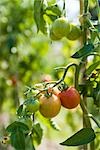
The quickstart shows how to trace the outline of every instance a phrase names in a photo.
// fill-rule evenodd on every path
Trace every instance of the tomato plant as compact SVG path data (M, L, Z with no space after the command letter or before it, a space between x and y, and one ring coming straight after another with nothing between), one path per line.
M69 87L69 88L64 90L59 93L59 95L61 102L62 106L66 107L64 108L72 109L76 107L77 107L78 104L80 104L80 95L77 90L73 87Z
M40 103L40 107L39 110L42 115L47 118L51 118L56 116L59 112L61 108L61 103L59 97L58 97L55 95L51 93L51 95L49 96L42 95L39 99Z
M99 6L100 2L97 0L95 0L96 16L97 19L94 21L91 16L89 12L91 1L93 4L94 0L80 0L80 16L76 25L67 18L66 7L66 1L62 0L63 6L64 7L60 8L58 2L56 3L49 2L45 0L34 0L34 22L32 15L32 20L28 20L33 13L30 9L32 7L26 8L27 3L20 4L18 1L15 1L17 7L8 4L10 11L9 13L5 10L3 5L0 13L2 18L0 22L2 35L0 40L1 58L3 62L0 61L0 68L2 71L0 77L4 77L0 82L0 97L2 94L1 100L10 95L7 89L12 83L13 86L9 88L13 91L13 95L14 103L18 106L17 113L17 119L12 123L6 127L5 134L8 138L9 143L17 150L25 150L27 146L31 146L27 148L35 150L36 145L41 143L42 138L43 134L43 130L41 126L44 124L57 130L58 132L58 129L51 118L58 116L61 109L61 105L66 108L69 108L65 111L69 113L69 109L77 108L78 104L81 111L81 120L83 120L82 129L78 131L73 135L68 138L63 142L60 142L61 145L68 146L81 146L83 150L98 150L98 136L100 132L99 112L100 104L100 56L99 52L100 48L100 13ZM61 48L64 52L63 54L64 56L59 59L62 52L56 54L58 65L61 59L64 66L56 68L54 73L55 81L51 79L51 75L42 78L41 79L39 75L38 84L33 84L32 80L36 81L35 76L44 72L44 70L48 72L48 68L44 69L43 71L43 66L50 63L49 59L47 59L47 52L45 56L43 52L50 48L51 49L48 45L52 45L54 39L54 45L55 45L62 41ZM31 84L33 86L26 86L27 88L23 96L19 94L19 90L21 91L19 87L24 87L21 85L21 81L24 81L24 85ZM71 67L75 67L71 77L72 81L69 81L69 75L67 78L67 74L71 68ZM31 41L28 48L31 47L29 50L29 56L27 50L23 51L23 45L25 45L24 48L26 48L28 43L27 41ZM9 74L15 74L9 81L9 75L5 75L10 68ZM74 45L79 49L77 50L75 49L72 41L77 40L78 45ZM89 104L89 100L93 101L92 102L92 112ZM35 27L32 26L35 21L37 29L37 33ZM44 40L38 39L44 35ZM35 40L35 36L38 33L39 35ZM94 121L95 125L91 122L91 118ZM22 13L23 15L27 12L26 16L22 17ZM46 45L42 44L47 42L50 44ZM67 133L67 128L65 123L65 130ZM51 63L52 61L52 55L50 55ZM63 114L61 119L65 120ZM3 16L2 10L6 14ZM58 52L59 44L57 48L55 48ZM9 64L5 61L9 59ZM21 7L25 8L22 10L19 8ZM26 17L28 18L26 20L22 19ZM18 69L19 65L21 68L21 70ZM33 29L35 33L33 37ZM70 109L71 114L74 113ZM10 18L11 14L14 17ZM40 58L44 55L43 59ZM7 14L10 14L8 18ZM62 40L63 37L67 37ZM20 50L21 46L22 48L21 52ZM36 60L35 64L33 60ZM5 88L7 92L5 94ZM74 119L71 119L72 123ZM23 31L21 35L19 34ZM38 43L35 41L40 41ZM65 67L65 62L67 64ZM23 40L23 36L24 38L24 43ZM68 45L67 47L64 45ZM64 61L62 61L63 57ZM15 71L19 70L19 72Z

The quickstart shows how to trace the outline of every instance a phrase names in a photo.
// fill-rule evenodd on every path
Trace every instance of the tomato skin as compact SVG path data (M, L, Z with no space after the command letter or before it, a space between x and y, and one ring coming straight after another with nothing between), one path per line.
M70 25L66 19L67 18L62 17L57 19L53 22L52 27L52 29L53 35L59 39L61 39L63 37L68 35L70 31Z
M61 105L66 108L71 109L75 108L76 107L77 107L80 102L80 95L77 90L73 87L68 87L70 88L63 90L65 91L60 92L59 95L61 101Z
M51 40L52 40L56 41L62 39L58 37L53 33L53 29L51 28L50 32L50 36Z
M66 36L67 38L68 39L73 41L79 39L79 38L81 35L81 29L77 26L73 24L70 24L71 28L71 29L68 35Z
M61 108L61 102L59 97L53 94L51 95L53 96L47 97L43 94L40 98L39 100L40 102L40 106L39 110L42 115L47 118L51 118L56 116L59 112Z

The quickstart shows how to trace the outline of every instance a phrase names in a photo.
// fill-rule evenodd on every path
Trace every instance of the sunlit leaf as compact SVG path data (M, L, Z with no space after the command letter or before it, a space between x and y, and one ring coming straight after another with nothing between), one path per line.
M61 12L57 4L53 4L55 5L48 6L45 10L47 15L52 15L61 17L59 16L61 16Z
M94 63L90 66L89 67L86 71L86 74L89 75L91 74L93 70L94 70L100 65L100 61L98 61Z
M40 145L41 141L43 135L43 131L39 123L35 124L33 126L33 140L35 140L38 145L39 143Z
M49 122L51 127L56 130L59 131L60 129L56 122L50 119L48 120Z
M37 27L38 31L41 30L45 35L47 32L47 30L46 23L43 16L44 14L44 5L43 0L34 0L34 17Z
M70 146L77 146L87 144L94 140L96 136L95 135L94 130L91 128L84 128L82 129L70 137L66 140L64 142L60 143L61 145Z
M18 129L22 130L24 132L28 131L29 129L27 125L21 122L16 121L14 122L7 127L6 130L8 132L13 132L17 130Z

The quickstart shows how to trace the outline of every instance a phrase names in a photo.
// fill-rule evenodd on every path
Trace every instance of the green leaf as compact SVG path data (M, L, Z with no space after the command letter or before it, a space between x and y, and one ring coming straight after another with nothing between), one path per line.
M58 6L59 5L56 4L52 5L46 8L45 11L47 15L51 15L58 16L60 17L61 15L61 11Z
M96 136L95 135L94 130L91 128L84 128L82 129L66 140L64 142L60 143L61 145L70 146L77 146L87 144L94 140Z
M43 131L39 123L38 123L34 125L33 126L33 131L32 129L33 133L33 139L35 140L38 145L39 143L40 145L43 134Z
M98 66L99 64L100 66L100 61L98 61L94 63L90 66L89 67L86 71L86 74L89 75L91 74L93 70L95 70Z
M93 44L88 44L84 46L82 48L70 57L75 58L77 59L85 56L92 52L94 48Z
M45 35L47 32L47 30L46 23L43 16L44 14L44 6L45 8L43 1L44 0L34 0L34 17L37 27L38 31L41 30Z
M22 116L23 106L24 105L20 105L17 111L17 115L20 116Z
M27 125L21 122L16 121L14 122L7 127L6 130L8 132L14 132L18 129L23 130L21 131L25 132L29 131L29 129Z
M60 130L59 126L56 124L57 123L50 119L48 120L50 125L53 129L54 129L58 131Z
M11 145L17 150L25 150L25 137L24 133L20 130L17 129L16 132L13 132L10 137L11 141Z

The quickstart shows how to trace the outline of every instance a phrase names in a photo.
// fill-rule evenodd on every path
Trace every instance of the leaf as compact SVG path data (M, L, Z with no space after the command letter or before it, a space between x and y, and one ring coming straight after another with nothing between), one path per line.
M24 105L20 105L17 111L17 115L20 116L22 116L23 106Z
M16 132L13 132L10 137L11 141L11 145L17 150L25 150L25 137L24 133L20 130L17 129Z
M58 6L59 5L56 4L52 5L46 8L45 10L47 15L51 15L58 16L60 17L61 15L61 11Z
M33 126L33 131L32 129L33 133L33 137L38 144L42 143L41 142L42 137L43 135L43 131L39 123L38 123L34 125Z
M60 130L59 126L55 123L57 122L52 121L54 120L49 119L49 123L52 128L58 131Z
M18 129L20 129L24 132L28 131L29 129L27 125L21 122L16 121L14 122L7 127L6 130L8 132L14 132Z
M82 48L70 57L75 58L77 59L85 56L91 52L92 52L94 48L93 44L88 44L84 46Z
M66 140L64 142L60 143L61 145L70 146L77 146L87 144L94 140L96 136L95 135L94 130L91 128L84 128L82 129L76 133Z
M86 74L89 75L93 72L92 71L98 67L99 64L100 66L100 61L96 61L98 62L94 63L90 66L89 67L86 71Z
M47 30L46 23L43 17L44 13L44 5L43 0L34 0L34 17L37 27L38 31L41 30L45 35L47 32Z

